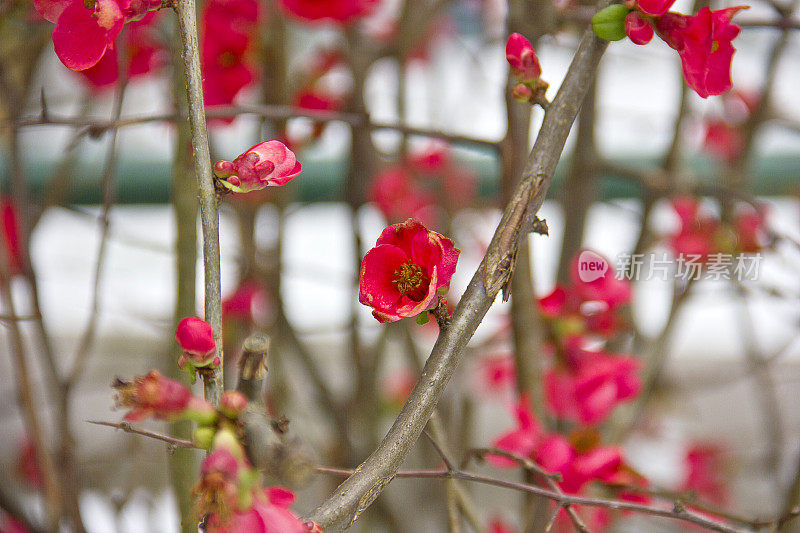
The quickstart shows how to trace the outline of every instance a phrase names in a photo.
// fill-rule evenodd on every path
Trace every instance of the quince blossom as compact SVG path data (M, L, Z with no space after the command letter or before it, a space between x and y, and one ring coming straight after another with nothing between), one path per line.
M211 0L204 6L201 18L202 37L201 46L201 61L204 81L203 86L205 106L231 105L242 89L255 81L257 72L249 58L254 49L260 15L258 2L254 0ZM225 123L233 122L231 118L215 120Z
M447 290L461 250L456 249L451 240L426 228L418 220L410 219L402 223L388 226L377 240L375 247L368 251L363 260L360 271L360 281L359 302L373 307L373 316L381 322L392 322L421 313L435 306L441 291Z
M54 22L53 41L56 54L67 68L78 71L87 69L97 64L109 50L113 50L115 40L120 33L126 20L137 20L149 11L160 8L161 0L99 0L85 2L81 0L35 0L34 7L47 21Z
M263 189L268 186L282 186L297 176L302 171L302 166L296 159L295 154L279 141L273 140L260 143L252 147L237 157L233 162L225 161L220 161L215 164L214 173L221 185L232 192L245 193Z
M684 77L688 85L701 97L721 94L731 88L730 66L735 49L731 43L739 34L741 27L730 22L734 14L748 6L739 6L712 11L705 5L695 16L688 16L675 13L668 13L656 19L655 28L664 41L678 51L682 64Z
M193 397L191 393L186 386L179 382L165 377L156 370L152 370L146 376L138 377L130 382L119 380L113 385L117 392L116 402L117 406L131 409L124 417L126 421L135 422L143 420L151 416L156 419L172 421L180 418L188 408Z

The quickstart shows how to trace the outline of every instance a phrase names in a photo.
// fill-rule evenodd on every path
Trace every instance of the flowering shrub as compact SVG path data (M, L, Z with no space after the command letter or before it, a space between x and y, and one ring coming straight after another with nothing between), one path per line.
M753 491L734 477L784 479L790 465L783 369L795 349L797 228L783 222L795 211L794 184L777 180L796 171L791 132L798 116L784 78L797 12L769 2L767 10L711 2L688 14L673 12L673 0L628 0L602 8L566 0L538 2L533 12L520 2L332 0L174 0L34 0L34 11L55 25L49 47L47 27L25 2L0 2L0 107L5 187L0 203L0 321L8 341L4 363L10 410L18 407L23 425L13 479L1 490L0 531L102 530L86 512L86 495L124 512L118 521L143 508L111 495L144 479L155 490L169 472L182 528L221 533L317 533L363 526L362 530L597 531L690 527L733 533L744 527L778 531L798 518L800 477ZM88 427L90 377L126 372L150 355L141 375L113 380L116 421L92 420L169 447L169 456L101 442L86 447ZM707 395L693 393L700 386L726 387L740 377L756 379L755 399L719 394L737 415L701 422ZM123 224L140 208L116 210L115 202L167 202L171 222L141 227L131 239ZM702 356L747 356L702 368L696 356L672 364L688 328L702 331ZM93 233L53 239L65 217L87 217L81 203L100 204ZM118 251L129 246L175 250L175 275ZM669 86L644 91L634 76L665 80L670 68L688 84L675 114ZM679 56L651 64L648 49L632 45L608 52L603 39L648 44L657 36ZM92 296L83 299L57 282L88 263ZM770 261L766 276L735 279L734 260ZM685 259L718 275L697 299ZM90 90L51 87L66 74L48 71L57 57ZM740 52L746 84L734 86L731 67L735 49L756 44L749 55ZM744 499L772 504L756 521L736 511ZM487 509L474 484L503 493L500 509ZM712 298L715 306L742 305L732 321L699 307ZM664 284L648 284L658 252L677 268L661 268ZM409 479L444 481L383 494L385 486ZM53 315L53 289L68 298L69 321ZM174 344L150 338L162 325L175 322ZM142 166L163 147L174 155L170 165ZM697 439L710 430L737 442L708 445ZM734 464L743 450L761 450L765 460ZM156 71L165 74L152 84L127 83ZM634 164L620 155L623 142L640 157ZM231 146L253 146L227 161ZM675 227L664 231L667 201ZM277 189L298 177L305 170L300 186ZM137 339L135 322L151 334Z

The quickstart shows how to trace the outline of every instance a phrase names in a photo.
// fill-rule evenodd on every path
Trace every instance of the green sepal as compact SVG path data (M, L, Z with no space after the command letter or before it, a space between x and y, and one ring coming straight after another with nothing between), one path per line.
M425 312L418 315L417 315L416 319L416 323L419 325L424 325L428 323L430 319L427 312Z
M596 13L591 19L592 29L597 36L608 41L617 41L626 38L625 27L625 19L631 9L623 5L616 4L608 7Z

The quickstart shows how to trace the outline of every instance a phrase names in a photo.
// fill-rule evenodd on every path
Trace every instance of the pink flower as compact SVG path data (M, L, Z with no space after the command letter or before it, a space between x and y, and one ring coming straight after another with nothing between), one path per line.
M20 274L24 271L23 242L19 217L16 207L8 196L0 198L0 236L2 237L3 251L5 254L6 266L9 275L15 275Z
M706 6L693 16L688 16L675 13L668 13L656 19L656 28L662 38L673 48L678 51L682 64L684 77L688 85L702 97L721 94L731 88L730 68L733 55L735 51L731 41L739 34L741 27L730 23L731 18L739 11L748 7L739 6L713 11Z
M348 23L369 13L377 2L377 0L280 0L281 5L285 11L301 19L308 21L318 21L326 19L339 23Z
M282 186L297 176L302 171L302 166L296 159L295 154L279 141L273 140L260 143L252 147L237 157L233 162L223 161L217 162L214 168L214 172L222 185L233 192L244 193L263 189L268 186Z
M493 443L493 447L524 457L531 457L537 448L542 434L542 428L531 410L529 397L523 394L513 409L517 424L516 428L498 437ZM491 464L499 468L512 468L518 466L517 462L504 457L491 455L486 458Z
M485 357L481 362L481 373L482 377L481 381L482 387L489 391L497 393L510 390L515 383L516 379L516 369L513 357L509 355L500 356Z
M734 225L737 237L737 250L746 253L755 253L761 250L767 238L766 226L764 216L764 214L755 210L748 210L736 214Z
M179 368L184 368L187 364L192 367L215 366L219 364L219 359L216 355L216 346L213 327L201 319L194 317L188 317L181 320L176 329L175 336L176 340L183 350L183 354L178 362Z
M375 203L388 221L392 222L414 217L430 223L429 217L425 216L430 208L435 202L435 198L430 192L423 190L414 182L410 172L400 165L385 170L376 176L371 183L368 194L371 201Z
M686 257L697 256L704 260L716 250L714 239L720 228L719 220L700 211L700 206L696 199L689 197L678 197L672 200L672 205L679 217L681 225L679 231L668 237L668 244L676 255L682 255Z
M607 270L599 277L590 281L581 280L580 264L582 253L576 254L571 263L570 274L573 289L582 301L597 301L605 303L609 309L614 309L619 306L629 303L631 298L631 289L629 279L617 279L616 274L609 261L598 254L592 253L607 264Z
M493 518L489 525L489 533L516 533L515 529L508 525L500 518Z
M131 409L124 417L129 422L138 422L151 416L156 419L171 421L180 418L190 406L192 395L186 386L179 382L162 376L157 370L152 370L145 376L135 378L132 382L126 382L118 379L114 386L117 393L116 402L117 406Z
M704 143L705 149L713 155L730 162L737 160L742 154L744 147L744 140L742 132L737 126L733 126L722 120L715 120L707 122Z
M625 32L634 44L640 45L644 45L650 42L654 35L654 31L650 23L639 14L639 12L634 10L629 13L625 19Z
M375 247L368 251L361 263L359 301L363 304L373 307L373 316L381 322L392 322L407 317L414 316L431 308L437 303L437 296L448 287L460 253L454 246L452 241L435 232L429 230L416 220L410 219L405 222L387 227L378 239Z
M617 447L611 446L597 446L587 451L576 453L571 462L562 472L563 480L561 487L565 492L576 493L588 483L595 480L606 481L613 477L623 463L621 450Z
M638 373L641 366L640 361L631 358L598 354L590 360L582 364L576 378L574 394L579 421L584 424L591 425L597 424L605 420L619 403L635 398L641 390L641 379Z
M706 443L693 443L686 452L685 459L686 476L680 488L681 491L690 491L696 493L699 497L721 507L728 505L730 495L723 476L725 463L723 449L717 446Z
M222 311L224 320L240 320L249 323L258 322L260 318L267 314L268 310L268 303L265 287L260 283L254 280L242 280L235 291L222 302Z
M507 40L506 49L506 58L515 76L522 82L530 82L538 78L541 74L541 68L538 59L532 46L528 39L518 33L512 33Z
M640 361L629 357L585 350L578 342L579 337L569 342L566 348L566 364L560 364L548 370L544 376L544 387L546 406L558 418L568 420L576 420L585 425L595 425L604 421L619 404L635 398L641 390Z

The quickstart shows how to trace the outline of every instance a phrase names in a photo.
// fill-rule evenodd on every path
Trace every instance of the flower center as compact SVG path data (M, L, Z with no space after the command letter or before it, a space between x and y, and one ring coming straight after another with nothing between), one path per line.
M409 260L401 265L399 269L394 271L395 279L392 281L397 287L398 292L412 300L418 302L424 299L428 291L428 286L430 282L429 276L425 273L421 267Z

